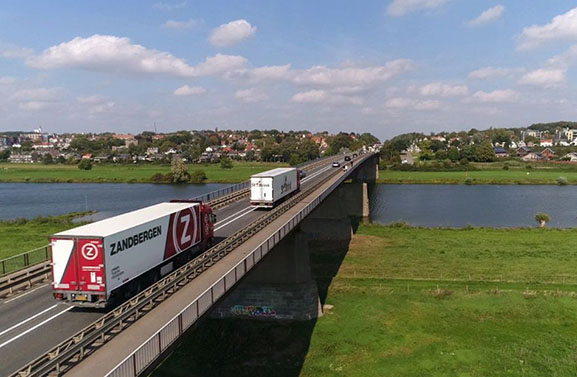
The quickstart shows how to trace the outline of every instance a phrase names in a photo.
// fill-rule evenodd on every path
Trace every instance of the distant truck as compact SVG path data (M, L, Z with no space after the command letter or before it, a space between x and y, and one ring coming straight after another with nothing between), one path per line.
M284 198L297 192L300 190L300 175L298 169L294 168L277 168L272 170L264 172L251 176L251 194L250 198L251 206L261 208L272 208L280 201Z
M216 219L209 206L199 201L174 201L162 203L61 232L54 235L50 238L53 282L53 295L57 300L67 302L76 306L97 307L105 307L114 301L128 299L209 247L214 239L214 224Z

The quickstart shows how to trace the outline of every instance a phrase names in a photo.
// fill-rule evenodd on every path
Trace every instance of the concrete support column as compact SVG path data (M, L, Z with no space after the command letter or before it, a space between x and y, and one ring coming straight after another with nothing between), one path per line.
M239 318L262 319L291 320L309 320L322 315L317 284L312 278L307 238L305 234L297 229L282 240L244 279L215 306L211 313L211 318Z

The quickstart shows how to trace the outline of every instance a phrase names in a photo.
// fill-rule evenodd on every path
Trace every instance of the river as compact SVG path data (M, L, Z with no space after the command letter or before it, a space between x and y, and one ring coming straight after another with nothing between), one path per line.
M435 226L458 227L468 226L513 227L536 226L535 213L544 212L551 216L550 227L577 227L577 186L481 185L399 185L381 184L372 186L370 209L372 221L382 223L403 221L416 226ZM104 218L172 199L187 199L228 186L226 184L180 185L150 184L83 184L1 183L0 188L0 219L29 218L38 216L55 215L88 210L98 211L93 220Z
M55 215L90 210L99 212L91 219L96 220L123 213L157 203L174 199L189 199L228 186L228 184L172 185L164 184L117 184L65 183L61 184L55 183L0 183L0 219L29 218L39 216Z
M467 225L493 227L536 227L535 215L539 212L547 213L551 219L548 226L565 228L577 226L577 187L569 185L565 186L541 185L426 185L406 185L380 184L373 187L370 204L371 218L374 222L385 223L403 221L415 226L436 227L463 227Z

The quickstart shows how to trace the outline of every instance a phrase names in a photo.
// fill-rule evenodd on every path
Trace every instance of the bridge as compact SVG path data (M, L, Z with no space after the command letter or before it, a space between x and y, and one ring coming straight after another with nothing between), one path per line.
M0 301L0 375L29 376L59 375L76 376L136 376L148 374L174 345L177 339L202 317L223 318L243 316L254 316L282 320L308 320L322 315L319 287L312 277L309 255L309 244L321 245L329 251L350 239L354 224L350 218L361 219L369 215L367 184L378 178L378 155L366 152L346 163L341 155L309 163L302 167L308 174L302 181L301 191L272 210L256 210L249 205L248 185L244 183L202 198L213 206L218 220L214 230L219 241L214 247L123 304L108 312L78 309L52 300L50 284L35 286ZM22 287L26 278L19 277L12 280L14 286ZM346 170L332 167L334 160L351 167ZM29 279L37 279L37 274Z

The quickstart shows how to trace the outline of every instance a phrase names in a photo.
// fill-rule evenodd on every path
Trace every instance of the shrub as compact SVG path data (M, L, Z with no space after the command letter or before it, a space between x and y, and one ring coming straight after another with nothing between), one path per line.
M92 168L92 164L91 160L87 159L82 159L77 165L79 169L84 170L91 170Z
M510 168L510 167L508 163L505 163L503 167L503 170L509 170Z
M385 226L392 228L411 228L411 225L408 223L404 221L397 221L388 224Z
M568 181L566 177L560 176L556 181L558 185L563 186L568 184Z
M203 183L207 178L207 177L204 171L202 170L194 170L191 175L190 179L190 183L197 184Z
M231 159L227 157L223 157L220 161L220 167L223 169L229 169L233 168L233 163Z
M467 158L463 158L458 162L462 165L468 165L469 163L468 159Z
M472 185L473 183L473 179L470 177L466 177L464 180L464 184L467 185Z
M172 174L170 173L164 174L160 173L156 173L151 177L151 181L155 183L168 183L172 182Z
M550 220L550 218L548 214L544 213L537 213L535 217L535 220L539 223L539 227L544 228L546 225Z
M527 164L526 167L527 170L529 170L533 169L533 166L529 164Z

